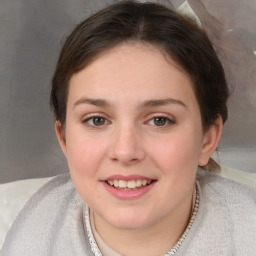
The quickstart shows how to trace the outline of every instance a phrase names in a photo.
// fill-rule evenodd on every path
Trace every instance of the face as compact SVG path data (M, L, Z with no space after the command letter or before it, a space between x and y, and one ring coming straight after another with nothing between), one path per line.
M177 216L186 208L191 207L191 200L197 166L206 164L218 140L216 129L212 128L206 133L202 132L200 111L192 87L189 77L171 59L167 59L156 47L145 45L122 45L112 49L105 53L71 78L67 104L67 109L64 140L59 127L56 123L57 134L62 148L68 162L72 179L78 193L94 212L95 218L112 227L126 229L136 229L153 226L165 219Z

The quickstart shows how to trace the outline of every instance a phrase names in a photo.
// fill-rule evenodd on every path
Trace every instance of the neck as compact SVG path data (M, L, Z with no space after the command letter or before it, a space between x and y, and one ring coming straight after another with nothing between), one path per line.
M145 256L156 256L163 255L173 247L179 239L187 227L191 215L192 201L192 194L184 200L180 205L169 214L164 217L156 223L139 229L120 229L111 225L99 216L94 213L94 221L97 232L105 243L114 250L123 255L130 256L136 255Z

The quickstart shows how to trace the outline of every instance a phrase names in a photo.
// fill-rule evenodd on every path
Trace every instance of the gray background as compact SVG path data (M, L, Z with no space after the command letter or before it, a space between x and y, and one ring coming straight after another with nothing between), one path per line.
M68 170L65 160L60 150L55 137L52 114L49 110L48 103L51 78L62 42L74 26L90 14L109 4L118 1L86 0L0 0L0 183L21 179L51 176ZM256 0L239 1L235 0L188 0L188 1L212 39L224 64L233 93L229 101L229 119L226 125L216 158L220 163L235 168L251 172L256 172L256 122L255 118L256 108L256 15ZM174 1L157 1L178 7L183 1L176 0Z

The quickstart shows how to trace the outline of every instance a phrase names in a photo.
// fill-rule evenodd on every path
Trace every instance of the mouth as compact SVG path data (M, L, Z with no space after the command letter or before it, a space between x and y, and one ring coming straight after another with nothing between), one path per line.
M150 185L151 184L157 180L136 179L127 181L123 180L113 179L114 180L109 180L105 181L106 183L114 188L121 190L126 190L130 191L140 189Z
M114 175L102 181L104 185L104 186L109 193L116 198L122 200L135 200L141 198L152 190L154 186L157 182L157 180L155 179L150 178L137 175L131 175L127 176L119 175Z

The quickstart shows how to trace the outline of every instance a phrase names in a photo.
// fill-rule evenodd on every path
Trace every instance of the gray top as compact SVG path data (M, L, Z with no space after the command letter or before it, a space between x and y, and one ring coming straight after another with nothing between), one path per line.
M1 252L1 256L45 256L49 255L54 256L93 256L86 231L84 219L85 204L77 193L68 174L64 174L56 177L40 189L30 200L19 214L7 236ZM195 221L188 235L175 255L180 256L214 256L218 255L227 256L242 256L240 255L252 256L256 256L256 190L245 185L235 182L205 171L199 170L197 179L199 184L200 200L199 210Z

